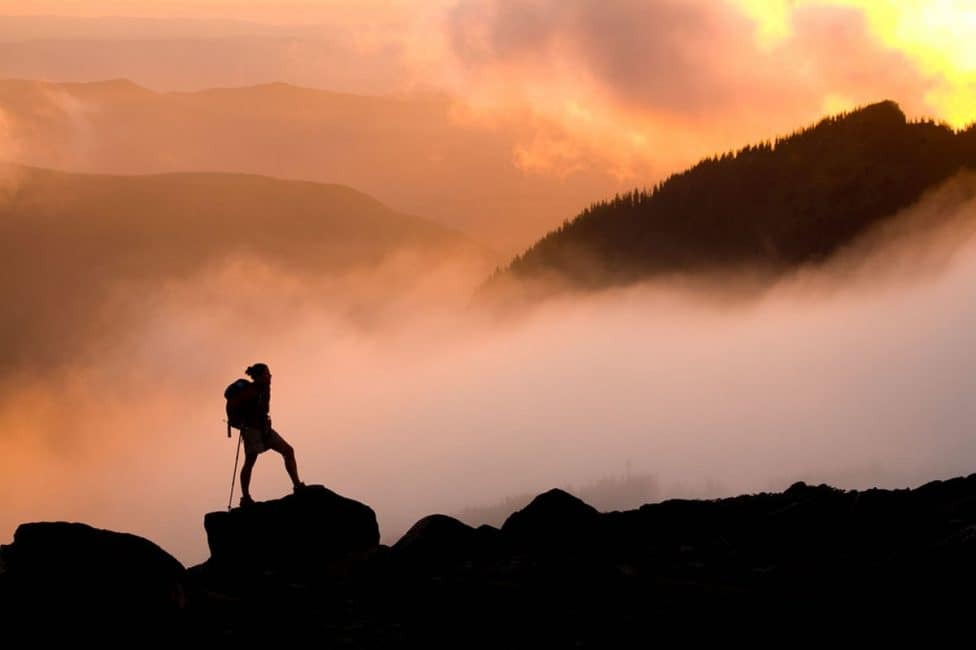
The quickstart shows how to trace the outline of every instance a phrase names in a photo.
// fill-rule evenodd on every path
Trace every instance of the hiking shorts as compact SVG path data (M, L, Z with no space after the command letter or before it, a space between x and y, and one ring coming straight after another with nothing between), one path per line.
M251 455L257 455L283 442L282 438L275 430L270 428L266 429L262 428L245 426L241 430L246 454Z

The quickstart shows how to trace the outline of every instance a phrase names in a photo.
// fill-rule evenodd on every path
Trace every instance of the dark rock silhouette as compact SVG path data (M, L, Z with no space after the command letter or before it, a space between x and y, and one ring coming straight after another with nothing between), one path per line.
M502 525L502 533L527 540L553 540L573 534L584 528L591 526L601 514L594 507L586 504L564 490L554 489L539 495L523 509L513 513Z
M501 528L502 533L506 540L521 546L542 546L554 551L561 547L572 547L589 540L593 537L599 518L599 512L578 498L560 489L554 489L538 496L523 509L510 515Z
M548 491L508 518L501 530L485 526L476 529L443 514L422 518L392 547L381 546L372 510L321 487L246 509L207 515L207 528L214 553L209 561L186 571L149 541L74 524L31 524L20 527L13 545L3 547L0 581L0 607L26 616L95 602L105 614L85 631L97 637L125 608L172 612L175 618L156 620L154 630L183 642L295 642L305 639L349 647L603 647L650 643L653 639L774 641L869 634L876 640L923 633L926 640L965 632L976 597L976 474L908 489L850 491L799 482L780 493L761 493L714 500L671 500L603 514L563 490Z
M187 574L182 564L151 541L131 534L99 529L80 523L56 522L25 523L17 528L12 545L0 546L3 571L0 575L0 608L4 613L4 632L9 635L24 630L34 639L91 634L100 638L122 635L130 625L152 626L158 629L159 638L165 638L179 631L188 599ZM37 624L38 615L43 615L44 624Z
M432 565L442 565L463 560L480 559L497 549L499 530L487 525L474 528L452 517L441 514L434 514L423 518L414 524L391 548L391 556L403 566L410 566L420 568Z
M210 568L233 572L288 571L322 569L352 553L368 551L378 546L380 535L374 511L366 505L339 495L321 485L309 485L298 492L279 499L261 502L243 508L209 513L203 518L211 554Z
M593 482L574 486L563 486L564 490L577 496L583 501L601 511L623 510L636 508L645 503L659 500L660 490L656 477L650 474L632 474L628 471L625 475L607 475ZM533 493L521 493L509 496L493 503L465 507L453 515L458 519L472 525L488 524L499 529L513 512L523 509L537 496Z
M469 549L476 536L476 529L454 518L440 514L434 514L425 517L415 523L391 549L396 554L409 557L435 557L454 554L460 549Z

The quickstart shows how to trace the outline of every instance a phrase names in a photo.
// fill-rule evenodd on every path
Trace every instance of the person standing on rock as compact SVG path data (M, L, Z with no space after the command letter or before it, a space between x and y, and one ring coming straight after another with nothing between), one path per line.
M249 488L252 470L259 455L270 448L284 457L285 468L292 481L294 491L298 491L306 486L299 478L295 453L293 448L273 429L270 414L270 401L271 375L269 367L263 363L255 363L244 371L253 381L241 379L230 385L225 392L227 403L228 425L228 436L230 427L239 428L245 450L245 459L240 473L241 507L254 504Z

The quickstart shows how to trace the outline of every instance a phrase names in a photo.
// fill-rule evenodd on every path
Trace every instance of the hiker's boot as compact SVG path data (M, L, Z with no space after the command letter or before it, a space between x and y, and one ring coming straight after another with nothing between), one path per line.
M245 507L251 506L256 503L250 495L243 495L240 500L240 507L244 508Z
M293 485L293 493L297 494L298 493L302 491L307 487L305 483L301 482L298 483Z

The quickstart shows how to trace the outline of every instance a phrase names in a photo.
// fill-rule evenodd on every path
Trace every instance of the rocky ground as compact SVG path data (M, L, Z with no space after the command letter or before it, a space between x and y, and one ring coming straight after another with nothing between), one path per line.
M543 493L499 527L472 527L442 514L421 519L392 547L381 545L373 509L317 485L281 499L204 517L212 557L203 564L186 568L149 540L63 521L26 523L18 528L11 544L0 547L0 605L6 637L42 641L49 637L176 643L313 643L327 647L625 647L655 643L760 642L795 645L817 639L832 642L951 638L972 634L969 623L976 597L976 474L902 490L847 491L798 483L781 493L763 493L710 501L670 500L623 512L601 513L562 490Z

